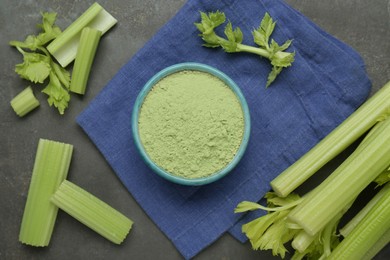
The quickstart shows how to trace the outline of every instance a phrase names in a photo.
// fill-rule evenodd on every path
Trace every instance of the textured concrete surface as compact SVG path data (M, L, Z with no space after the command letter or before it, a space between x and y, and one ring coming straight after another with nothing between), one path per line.
M42 105L39 109L23 119L18 118L9 106L9 101L29 83L19 78L13 67L23 59L16 50L8 46L8 40L23 40L25 36L35 31L34 25L40 20L39 11L55 11L59 13L58 23L63 29L80 15L93 1L58 1L30 0L22 1L0 0L0 82L0 255L0 259L181 259L180 255L171 243L146 215L119 181L112 170L95 147L75 122L75 118L99 92L124 63L134 55L156 31L176 13L185 1L181 0L146 0L142 1L128 0L98 1L119 20L118 24L101 43L90 78L90 87L86 95L81 98L73 95L69 108L62 118L53 108L47 107L44 95L36 94ZM51 243L48 248L34 248L22 245L18 241L19 228L28 190L37 145L39 137L71 143L76 145L70 172L69 179L94 194L134 220L136 224L130 235L121 246L114 245L87 228L63 212L59 213ZM293 6L331 34L352 46L361 54L367 65L367 71L373 83L372 93L376 92L390 77L390 1L386 0L286 0ZM249 244L241 244L228 235L224 235L208 248L198 255L195 259L275 259L270 252L258 252L252 251ZM375 259L390 259L390 250L388 245Z

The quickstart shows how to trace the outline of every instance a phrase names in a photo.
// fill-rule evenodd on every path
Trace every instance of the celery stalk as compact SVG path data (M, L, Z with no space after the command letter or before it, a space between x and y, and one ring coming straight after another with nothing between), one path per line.
M58 189L52 197L51 200L54 204L81 222L107 239L116 244L120 244L129 232L132 226L133 222L129 219L96 197L72 183L66 180L65 179Z
M88 27L96 29L102 32L102 34L106 33L107 31L117 23L117 20L97 3L94 3L75 21L66 29L53 41L47 46L48 51L52 54L61 65L63 67L65 67L75 59L78 47L82 29Z
M365 254L362 258L363 259L371 260L372 259L386 246L390 243L390 229L388 229L386 233L379 239L376 242Z
M336 233L336 230L341 218L350 207L353 204L351 203L340 212L330 221L329 221L325 227L314 235L308 234L305 230L301 230L294 238L291 244L293 248L297 250L300 253L305 253L311 252L313 247L315 248L322 247L322 256L325 257L329 256L331 252L335 247L338 243L339 239Z
M319 231L339 212L355 199L362 190L370 183L387 167L390 160L390 118L378 123L378 125L362 143L363 148L357 148L355 152L340 165L328 178L309 194L305 198L297 207L293 209L289 215L289 219L293 222L301 226L308 234L313 235Z
M22 117L40 105L39 101L35 98L34 94L30 86L29 86L12 99L10 103L12 108L18 116Z
M73 150L73 145L42 139L40 139L38 146L31 180L21 226L19 237L19 241L25 244L36 246L47 246L49 243L57 214L58 208L49 201L51 197L61 183L67 176Z
M91 28L85 27L82 31L75 61L73 69L71 82L70 87L70 91L84 95L89 76L90 71L94 58L99 42L101 35L101 31Z
M294 190L316 172L323 166L355 141L373 126L378 120L382 116L389 113L390 105L390 81L384 87L368 100L350 116L314 147L297 161L283 172L271 182L272 189L280 196L284 197Z
M381 238L386 236L386 232L388 232L390 228L390 188L386 192L369 212L340 244L336 248L329 257L328 259L361 259L362 256L366 255ZM379 244L384 245L380 241Z
M358 212L344 227L340 229L340 233L343 237L347 237L349 234L372 208L387 191L390 190L390 184L387 184L365 205L365 207Z
M303 230L301 230L294 238L291 244L293 248L299 252L300 253L304 253L306 249L310 246L315 238L315 236L310 235Z

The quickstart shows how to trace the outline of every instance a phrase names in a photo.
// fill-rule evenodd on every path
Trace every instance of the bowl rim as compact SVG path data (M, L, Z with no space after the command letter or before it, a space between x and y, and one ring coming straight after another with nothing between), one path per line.
M133 108L131 121L131 125L133 137L137 149L145 163L156 173L161 177L169 181L179 184L193 186L198 186L208 184L217 181L229 173L238 163L244 155L249 140L251 123L249 109L246 100L237 84L227 75L214 67L202 63L192 62L185 62L169 66L155 74L144 86L138 95ZM244 129L242 141L233 159L224 168L213 174L205 177L197 178L186 178L171 174L157 165L149 156L146 152L142 144L140 139L138 125L139 113L145 98L156 83L166 76L184 70L192 70L206 72L217 77L225 83L235 94L237 96L243 111L244 121Z

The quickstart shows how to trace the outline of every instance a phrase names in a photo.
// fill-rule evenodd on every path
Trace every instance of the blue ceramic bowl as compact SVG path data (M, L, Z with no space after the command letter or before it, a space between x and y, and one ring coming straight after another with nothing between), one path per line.
M210 66L198 63L188 62L190 63L181 63L166 68L154 75L145 85L137 97L132 114L132 127L133 137L137 148L146 164L156 173L160 176L172 182L184 185L198 186L211 183L225 176L235 167L242 157L246 149L250 134L250 115L247 103L239 88L232 79L220 71ZM174 175L166 171L154 163L145 150L141 142L138 129L139 113L144 100L153 86L163 78L171 74L178 72L183 70L192 70L206 72L211 74L217 77L225 83L237 96L241 104L244 116L244 132L241 144L233 160L221 170L209 176L201 178L187 178Z

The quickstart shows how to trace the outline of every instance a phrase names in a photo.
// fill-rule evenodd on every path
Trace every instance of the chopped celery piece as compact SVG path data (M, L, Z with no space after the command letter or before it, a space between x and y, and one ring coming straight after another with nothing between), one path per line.
M39 101L35 98L34 94L30 86L29 86L12 99L10 103L12 108L18 116L22 117L40 105Z
M313 235L322 229L336 214L342 210L355 199L362 190L366 187L387 167L390 160L390 117L378 124L362 142L362 147L358 147L331 175L307 196L297 207L293 209L289 215L289 219L293 222L301 226L308 234Z
M300 185L327 163L354 142L374 125L382 117L390 112L390 81L384 87L368 100L358 109L334 130L307 153L273 180L271 183L273 190L280 196L286 196Z
M70 91L84 95L89 76L90 71L94 58L99 42L101 35L101 31L89 27L85 27L82 31L75 61L73 69L71 82L70 87Z
M84 27L88 27L96 29L102 32L102 34L106 33L107 31L117 23L117 20L97 3L94 3L75 21L65 30L53 41L47 46L47 50L51 53L62 66L65 67L75 59L79 43L81 32Z
M38 146L31 180L21 226L19 237L19 241L25 244L36 246L47 246L49 243L57 214L58 208L50 202L50 199L61 183L67 176L73 150L73 145L42 139L40 139Z
M328 259L361 259L361 257L365 255L371 250L378 251L377 249L373 249L373 246L379 241L379 245L387 245L380 241L384 237L386 240L386 234L390 228L390 188L385 193L367 214L351 232L336 248L329 257ZM388 240L388 233L387 238Z
M65 179L58 189L52 197L51 200L54 204L84 224L104 237L116 244L120 244L129 232L132 226L133 222L122 214L94 196L76 185L66 180Z

